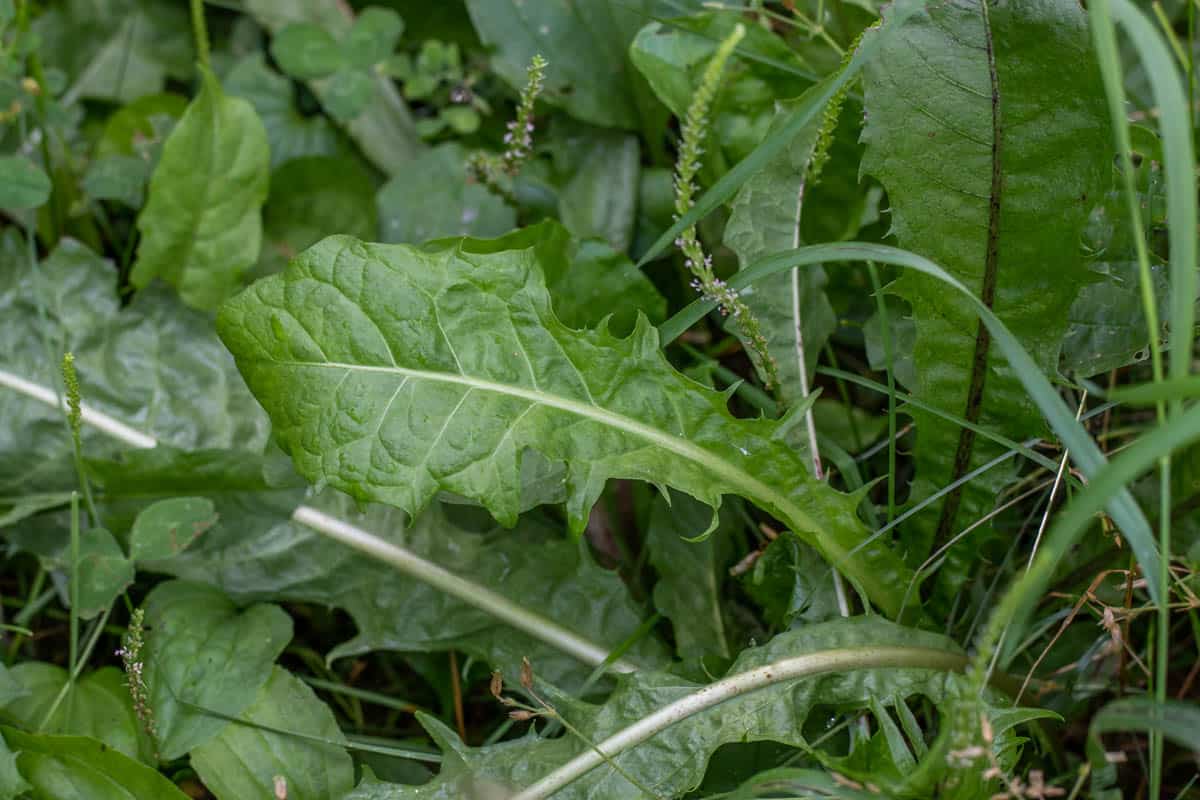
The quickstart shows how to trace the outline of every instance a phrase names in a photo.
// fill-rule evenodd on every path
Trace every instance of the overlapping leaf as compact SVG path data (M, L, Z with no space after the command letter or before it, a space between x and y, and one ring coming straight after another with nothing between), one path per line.
M810 189L809 172L821 125L820 120L813 119L777 158L743 185L733 200L731 215L724 234L725 243L737 254L740 266L745 268L766 256L798 247L804 243L801 234L805 197ZM823 290L827 279L822 267L795 268L762 281L741 295L760 322L771 354L778 365L781 397L790 404L803 398L802 386L807 386L821 349L836 325L834 312ZM781 119L787 113L785 105L780 112Z
M716 508L724 494L742 494L785 521L888 611L896 611L908 575L885 545L871 541L855 513L857 500L807 477L802 460L781 440L787 425L768 420L738 420L725 409L725 398L675 373L660 352L656 332L643 321L623 340L603 330L570 330L554 317L534 248L496 252L490 242L452 241L430 249L366 244L344 237L330 237L294 259L284 273L259 282L222 307L217 327L256 396L271 415L276 436L308 480L329 484L362 499L389 503L416 513L441 490L479 501L506 525L515 523L521 496L521 460L527 449L564 464L568 515L573 529L580 530L608 478L633 478L674 487Z
M0 329L0 372L53 391L59 381L58 364L64 351L73 351L85 403L168 444L180 447L228 447L262 449L269 426L204 316L185 307L161 286L142 291L127 308L122 308L117 294L114 266L77 242L66 240L34 270L23 263L15 242L7 238L0 246L11 267L0 271L0 311L7 323ZM76 488L69 437L62 413L51 404L0 386L0 412L7 423L0 427L0 491L7 496ZM85 455L97 458L111 457L123 448L114 438L85 425L83 432Z
M713 752L725 743L766 740L805 746L804 721L817 703L844 708L867 708L874 697L883 706L892 706L911 696L920 694L939 706L953 700L965 680L955 673L917 668L839 671L779 684L741 696L683 720L588 773L555 794L555 799L638 797L642 790L628 781L630 776L660 797L679 797L698 784ZM544 697L586 740L574 735L543 739L531 731L524 738L476 749L463 745L449 728L424 715L420 719L444 751L442 771L436 780L421 786L366 784L348 796L346 800L439 800L484 796L526 786L622 728L677 699L701 689L702 685L665 673L645 672L622 678L618 688L602 706L584 703L548 688ZM900 627L877 618L851 618L782 633L765 646L744 650L728 673L735 674L793 656L855 646L910 646L957 653L956 645L940 635ZM935 753L934 769L945 771L945 754Z
M268 490L245 475L232 474L191 490L212 497L221 520L186 551L172 558L144 564L145 568L216 586L241 604L265 599L318 603L347 610L357 627L357 635L330 652L331 659L378 650L422 652L456 649L515 676L523 656L529 658L548 679L573 688L583 684L591 668L525 634L499 624L486 613L350 549L290 520L291 511L304 499L295 489ZM515 531L500 530L477 509L435 504L409 525L398 510L374 504L361 513L342 495L311 500L332 513L569 626L579 634L612 648L632 637L645 617L615 573L602 569L578 543L564 540L552 525L534 515L525 516ZM667 654L655 640L643 637L626 656L647 666L661 663ZM137 492L136 480L110 475L103 487Z
M998 5L962 1L930 4L901 27L865 68L866 114L864 170L879 178L890 196L894 233L902 246L933 260L976 291L1014 333L1044 371L1054 372L1071 302L1089 277L1078 246L1090 209L1102 198L1111 152L1106 136L1106 105L1081 9L1071 0L1026 0ZM890 287L911 304L915 327L916 398L1019 440L1044 430L1033 405L968 304L931 277L908 272ZM919 440L915 453L919 478L917 497L926 495L993 458L999 452L971 434L930 414L914 410ZM911 544L916 561L989 511L1009 473L994 469L938 503ZM979 554L978 543L955 549L945 571L951 592Z

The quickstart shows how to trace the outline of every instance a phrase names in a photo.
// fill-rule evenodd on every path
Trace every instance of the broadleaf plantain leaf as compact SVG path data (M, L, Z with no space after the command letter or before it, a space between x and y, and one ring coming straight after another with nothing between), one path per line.
M188 797L165 776L129 757L105 743L91 737L26 733L4 725L0 730L9 748L17 754L17 766L22 777L31 784L35 797L59 800L184 800Z
M440 491L451 491L485 505L504 525L515 524L521 497L521 460L527 449L565 465L568 516L573 530L582 532L591 508L609 478L639 479L681 490L716 509L725 493L752 499L805 537L888 613L896 613L908 575L884 543L867 541L867 531L856 515L857 500L807 476L803 460L781 440L786 425L775 421L734 419L725 407L725 397L678 374L661 354L657 333L641 316L631 336L620 340L603 329L574 331L554 316L535 247L496 252L493 243L454 239L423 250L397 245L370 245L345 237L330 237L294 259L283 274L262 280L221 307L217 327L256 396L272 417L275 434L306 479L331 485L358 498L389 503L415 514Z
M259 604L239 614L234 604L219 591L207 586L174 580L155 587L145 602L147 629L144 675L157 727L158 748L163 759L176 759L219 733L229 723L210 711L237 717L255 698L257 691L270 678L273 663L292 637L292 620L279 606Z
M279 796L280 777L288 800L323 800L341 797L353 787L354 764L343 746L345 739L330 709L299 679L277 665L252 704L214 738L191 751L191 762L206 786L218 800L239 800L243 798Z
M266 129L248 101L225 94L214 74L202 68L202 88L164 144L162 156L151 178L147 203L137 220L142 237L130 280L141 289L157 276L175 285L186 304L210 311L238 288L243 273L257 261L262 235L261 208L267 198L270 160Z
M78 680L58 704L53 716L46 720L46 714L55 702L68 679L67 669L43 662L25 662L14 666L10 671L11 676L26 688L27 694L5 704L3 710L29 730L43 729L46 733L91 736L129 757L153 764L153 746L135 714L124 673L116 667L105 667L90 673Z
M864 70L866 125L863 170L878 177L889 194L895 235L902 247L930 258L974 290L1016 336L1044 372L1054 373L1071 302L1090 279L1079 244L1091 208L1101 200L1112 156L1106 132L1106 103L1089 40L1085 14L1073 0L1021 0L1003 5L956 1L926 5L887 40ZM1035 407L970 306L938 280L908 271L890 289L911 304L915 330L916 398L1020 441L1045 429ZM1002 452L970 432L913 408L918 431L916 497L927 496ZM993 469L936 503L936 512L919 518L911 553L915 561L990 511L1011 470ZM940 574L946 600L977 562L987 527L954 548Z

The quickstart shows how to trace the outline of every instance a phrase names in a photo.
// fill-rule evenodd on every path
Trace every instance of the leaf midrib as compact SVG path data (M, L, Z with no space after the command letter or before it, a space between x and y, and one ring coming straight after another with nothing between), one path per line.
M516 397L597 421L632 434L699 464L742 491L746 496L773 506L785 515L791 524L816 536L828 554L837 558L836 567L849 568L849 561L843 549L824 535L813 519L788 497L729 461L711 451L634 419L594 405L538 390L500 383L464 374L418 370L399 366L376 366L352 364L341 362L272 361L262 363L286 367L321 368L400 375L410 378L460 385L483 391Z

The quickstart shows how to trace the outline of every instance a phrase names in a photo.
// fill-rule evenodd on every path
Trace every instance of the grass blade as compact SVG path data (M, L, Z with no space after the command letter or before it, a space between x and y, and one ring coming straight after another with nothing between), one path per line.
M1093 479L1107 463L1102 453L1022 346L1001 321L968 288L929 259L901 249L884 245L857 243L832 243L801 248L764 259L757 264L736 274L728 282L732 288L739 289L752 284L763 276L800 266L860 261L873 261L917 270L941 280L967 297L991 333L997 345L1054 431L1071 452L1073 460L1086 477ZM1119 486L1106 503L1111 515L1121 529L1146 575L1158 575L1161 561L1155 538L1144 515L1127 490ZM694 302L663 324L659 330L663 342L668 342L679 335L715 306L712 302L701 299ZM1151 584L1150 593L1155 602L1162 602L1159 586Z

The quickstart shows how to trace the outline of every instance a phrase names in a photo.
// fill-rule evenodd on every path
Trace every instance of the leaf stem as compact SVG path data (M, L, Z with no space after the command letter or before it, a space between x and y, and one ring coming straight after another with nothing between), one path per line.
M621 730L579 755L514 796L510 800L543 800L602 764L639 745L672 726L725 702L779 683L832 672L880 668L921 668L945 671L959 671L969 663L965 655L928 648L892 647L855 647L830 650L784 659L727 677L665 706Z
M190 0L192 25L198 61L201 66L207 69L210 65L210 45L204 13L203 0Z

